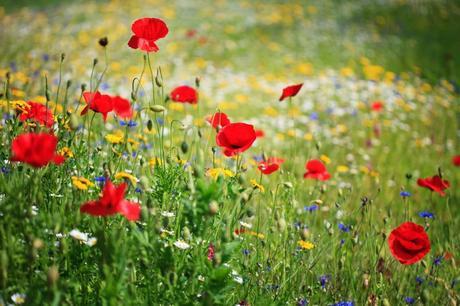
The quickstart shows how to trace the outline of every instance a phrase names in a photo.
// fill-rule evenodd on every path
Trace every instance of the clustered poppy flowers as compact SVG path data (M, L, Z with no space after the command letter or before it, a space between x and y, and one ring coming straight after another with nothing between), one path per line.
M28 121L33 121L38 123L49 128L53 127L54 121L52 111L44 105L33 101L28 101L26 109L19 115L19 120L23 122Z

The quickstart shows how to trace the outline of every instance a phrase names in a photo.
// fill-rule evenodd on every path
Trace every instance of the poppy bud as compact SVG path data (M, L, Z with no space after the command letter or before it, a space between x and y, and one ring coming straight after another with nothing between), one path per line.
M309 238L310 234L309 230L307 228L303 228L300 233L300 234L302 238L302 239L307 240Z
M280 218L282 219L279 219L277 223L278 227L278 228L281 232L285 230L286 228L286 222L284 218Z
M198 129L198 134L199 138L202 138L202 134L200 129Z
M67 89L70 88L70 87L72 83L71 79L70 81L69 79L66 83L66 87Z
M211 149L214 155L217 151L217 147L213 146Z
M404 176L406 176L406 179L410 180L412 178L412 174L408 173Z
M200 77L196 77L195 80L195 84L198 89L200 86L200 80L201 82Z
M218 203L216 201L212 201L209 205L209 212L211 215L215 215L218 212L219 208Z
M163 86L163 82L161 76L157 73L156 77L155 78L155 82L158 87L162 87Z
M98 42L100 46L105 47L108 45L108 38L106 37L102 37L104 38L100 38Z
M58 268L54 265L49 268L47 276L48 285L51 287L52 286L56 283L59 278L59 273Z
M184 154L186 154L188 150L188 145L184 140L181 144L181 149Z
M157 113L164 112L166 110L165 107L164 107L161 105L154 105L150 107L150 110Z
M81 91L84 92L86 89L86 84L84 83L82 83L80 89L81 87Z
M150 132L152 130L153 126L152 120L149 119L147 123L147 128Z
M44 243L43 240L36 238L38 239L34 239L32 244L33 248L37 250L42 248L44 247Z
M98 60L96 57L93 61L93 66L96 66L98 62Z
M191 236L191 235L190 231L188 227L184 227L182 231L182 232L184 239L189 240Z

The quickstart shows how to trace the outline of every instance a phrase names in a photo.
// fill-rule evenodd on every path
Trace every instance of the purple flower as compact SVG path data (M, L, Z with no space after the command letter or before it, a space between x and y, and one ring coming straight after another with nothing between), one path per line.
M434 219L434 217L435 217L433 213L427 211L423 211L419 213L419 216L423 218L427 218Z
M342 232L349 232L350 230L350 226L347 226L342 223L340 223L339 222L338 227Z
M304 210L310 212L312 212L318 209L320 207L316 204L312 204L314 205L306 206L305 205Z
M404 198L406 197L410 197L411 195L411 193L407 191L401 191L400 194L400 196Z
M415 299L411 297L405 297L405 299L404 299L406 303L407 304L411 305L415 303Z

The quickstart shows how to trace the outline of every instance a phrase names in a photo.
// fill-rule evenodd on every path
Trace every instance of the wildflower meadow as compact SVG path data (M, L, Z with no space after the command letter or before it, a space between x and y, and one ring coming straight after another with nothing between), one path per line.
M354 306L363 305L459 305L460 297L460 191L460 86L459 3L455 1L377 1L185 0L17 1L3 0L0 5L0 305L300 305Z

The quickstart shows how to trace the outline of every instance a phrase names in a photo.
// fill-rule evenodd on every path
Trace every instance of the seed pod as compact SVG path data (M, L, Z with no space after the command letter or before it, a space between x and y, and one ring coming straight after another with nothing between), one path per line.
M200 77L196 77L195 80L195 84L198 89L200 87L200 83L201 81Z
M156 105L151 106L150 109L152 111L158 113L164 112L166 110L165 107L164 107L161 105L156 104Z
M185 154L186 154L188 150L188 146L187 142L183 141L181 144L181 151Z
M153 125L152 120L149 119L147 123L147 129L150 131L152 131Z
M105 47L108 45L108 38L106 37L102 37L104 38L100 38L98 42L100 46Z
M52 286L56 283L59 278L59 272L58 268L54 265L49 268L47 276L48 285L51 287Z
M217 213L219 209L218 203L215 201L211 201L213 202L210 202L208 209L209 207L209 213L212 215L218 214Z

